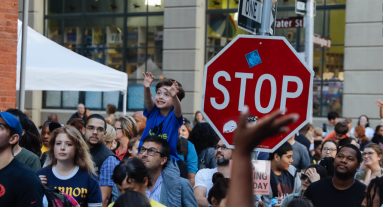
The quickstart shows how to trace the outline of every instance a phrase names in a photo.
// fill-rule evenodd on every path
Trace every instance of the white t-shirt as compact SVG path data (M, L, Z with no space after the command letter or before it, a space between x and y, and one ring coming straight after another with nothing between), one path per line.
M201 186L206 188L207 189L206 198L208 198L208 194L210 190L213 187L212 176L217 172L217 168L212 168L214 169L202 169L198 171L195 177L195 184L194 188L198 187L196 186Z

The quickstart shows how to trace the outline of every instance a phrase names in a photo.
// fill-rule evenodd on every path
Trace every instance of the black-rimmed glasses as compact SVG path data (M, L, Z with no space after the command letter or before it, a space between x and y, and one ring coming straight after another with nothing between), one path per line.
M159 153L161 156L161 152L158 151L154 148L148 148L143 147L139 148L139 153L142 154L144 154L147 150L147 154L151 156L155 155L155 153Z

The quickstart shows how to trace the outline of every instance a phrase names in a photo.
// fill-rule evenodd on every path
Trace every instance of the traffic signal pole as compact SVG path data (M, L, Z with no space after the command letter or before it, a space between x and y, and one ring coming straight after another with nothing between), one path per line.
M313 54L314 46L313 42L314 36L314 0L307 0L306 7L306 12L305 19L306 17L305 24L305 46L306 62L309 67L309 68L313 70ZM311 112L310 123L312 123L313 111L313 105L311 102Z
M263 0L263 4L262 15L261 22L260 35L264 35L264 36L268 35L272 36L272 33L271 35L269 30L270 26L270 20L272 12L271 13L272 7L272 0Z

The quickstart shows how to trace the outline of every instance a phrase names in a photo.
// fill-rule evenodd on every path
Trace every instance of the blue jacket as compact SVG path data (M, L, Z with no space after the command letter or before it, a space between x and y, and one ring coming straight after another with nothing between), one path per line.
M180 177L180 173L175 158L170 158L162 172L162 176L163 180L161 188L160 199L160 203L168 207L198 207L198 205L193 192L190 182L186 179Z

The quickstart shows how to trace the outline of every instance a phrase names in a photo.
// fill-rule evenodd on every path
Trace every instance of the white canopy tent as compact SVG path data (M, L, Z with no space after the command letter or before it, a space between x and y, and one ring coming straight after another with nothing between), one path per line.
M126 114L126 104L128 79L127 74L108 67L78 54L54 42L28 27L27 41L25 90L65 91L120 91L124 94L123 107L123 113ZM16 87L19 91L20 81L20 70L22 21L18 21L18 31L17 64L17 80Z

